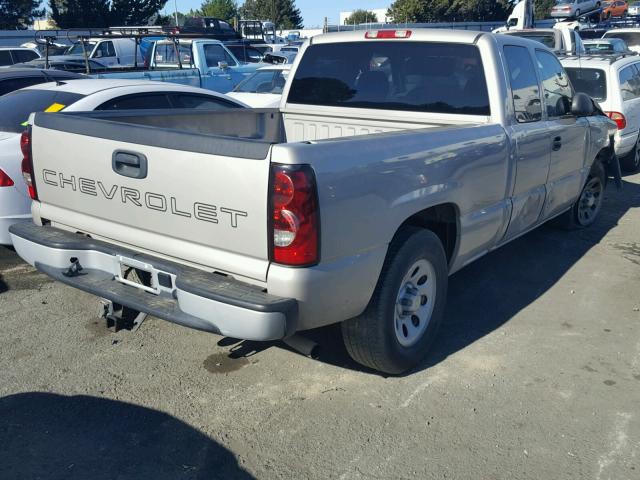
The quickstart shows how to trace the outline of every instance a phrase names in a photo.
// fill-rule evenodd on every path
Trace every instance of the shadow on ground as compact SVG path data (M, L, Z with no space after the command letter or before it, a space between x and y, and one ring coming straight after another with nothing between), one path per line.
M116 479L218 479L247 480L255 478L239 467L233 453L192 427L165 413L151 409L123 402L87 396L65 396L47 393L31 392L0 398L0 479Z
M606 192L605 204L596 223L588 229L576 231L559 230L545 225L491 253L470 265L450 278L448 300L445 320L432 350L422 365L408 374L425 369L436 364L500 327L542 295L561 279L567 271L593 247L598 244L630 209L640 207L640 185L623 180L623 189L618 192L611 183ZM336 325L303 333L307 337L317 341L320 345L317 360L354 370L372 372L352 361L343 346L339 326ZM233 346L230 355L235 358L252 354L278 344L266 344L244 341ZM640 262L640 247L637 255Z

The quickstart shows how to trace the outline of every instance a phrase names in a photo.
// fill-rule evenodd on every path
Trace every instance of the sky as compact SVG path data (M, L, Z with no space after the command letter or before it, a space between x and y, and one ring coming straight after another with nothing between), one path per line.
M330 25L339 23L339 15L340 11L349 11L357 9L368 9L387 8L393 2L391 0L301 0L296 0L296 5L301 11L304 21L305 28L321 27L324 21L324 17L328 17ZM176 0L178 11L183 12L187 12L191 9L199 8L203 0ZM164 10L165 14L174 12L174 0L168 0ZM238 4L242 4L242 0L238 0Z

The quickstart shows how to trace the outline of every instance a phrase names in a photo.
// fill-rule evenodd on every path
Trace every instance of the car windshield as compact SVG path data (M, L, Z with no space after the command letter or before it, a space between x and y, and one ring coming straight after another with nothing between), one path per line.
M568 67L566 70L569 77L574 88L577 92L585 93L594 99L601 102L607 99L607 93L606 75L604 71L600 69L584 68L574 68Z
M573 4L574 2L574 0L556 0L556 4L559 5Z
M620 32L610 31L605 34L603 38L609 39L610 38L618 38L623 40L629 46L636 46L640 45L640 32Z
M84 51L82 42L78 42L74 44L67 50L66 55L84 55ZM91 53L96 44L96 42L89 41L84 43L87 54L88 55Z
M536 41L552 49L555 49L555 36L553 32L544 33L542 32L516 32L510 34L521 37Z
M258 93L281 94L283 90L289 71L287 70L265 70L261 71L258 71L237 86L235 92L252 93Z
M84 95L50 90L44 90L30 89L16 91L0 97L0 131L20 133L24 130L24 124L32 112L41 112L45 110L55 112L60 111L84 97Z
M630 6L635 7L640 7L640 2L634 2L630 4Z
M614 45L607 43L599 43L595 44L585 43L584 46L587 53L598 53L600 52L609 53L614 51Z

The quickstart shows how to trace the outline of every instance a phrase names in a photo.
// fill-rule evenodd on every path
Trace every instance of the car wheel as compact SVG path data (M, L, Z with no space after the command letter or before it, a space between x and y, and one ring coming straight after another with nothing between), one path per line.
M624 157L620 158L620 163L622 170L628 173L633 173L637 171L640 167L640 135L634 147L630 153Z
M425 357L442 321L446 300L448 281L448 269L446 256L439 238L430 231L413 227L401 230L391 244L375 290L369 305L361 315L342 323L342 335L347 350L352 358L358 363L388 374L399 374L415 366Z
M577 20L578 17L580 17L580 9L577 9L575 12L574 16Z
M595 222L603 204L606 179L606 174L603 166L601 162L597 160L592 167L586 182L581 192L579 197L570 210L559 216L556 220L556 224L566 229L580 229L589 227Z

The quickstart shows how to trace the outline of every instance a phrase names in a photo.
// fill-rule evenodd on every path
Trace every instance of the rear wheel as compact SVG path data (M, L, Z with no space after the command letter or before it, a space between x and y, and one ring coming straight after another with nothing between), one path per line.
M408 228L401 231L392 242L373 296L365 312L359 316L342 323L342 332L345 345L352 358L362 365L390 374L398 374L418 364L428 352L443 318L448 280L448 270L446 256L439 238L431 231L415 228Z
M637 171L640 167L640 136L639 136L634 147L630 153L624 157L620 158L620 164L622 169L626 172L632 173Z
M581 12L578 8L575 12L574 16L577 20L578 17L580 17Z
M560 226L570 229L581 229L591 226L595 221L601 209L604 198L604 193L606 178L605 170L600 162L596 161L592 167L586 182L579 197L570 210L558 217L557 222Z

